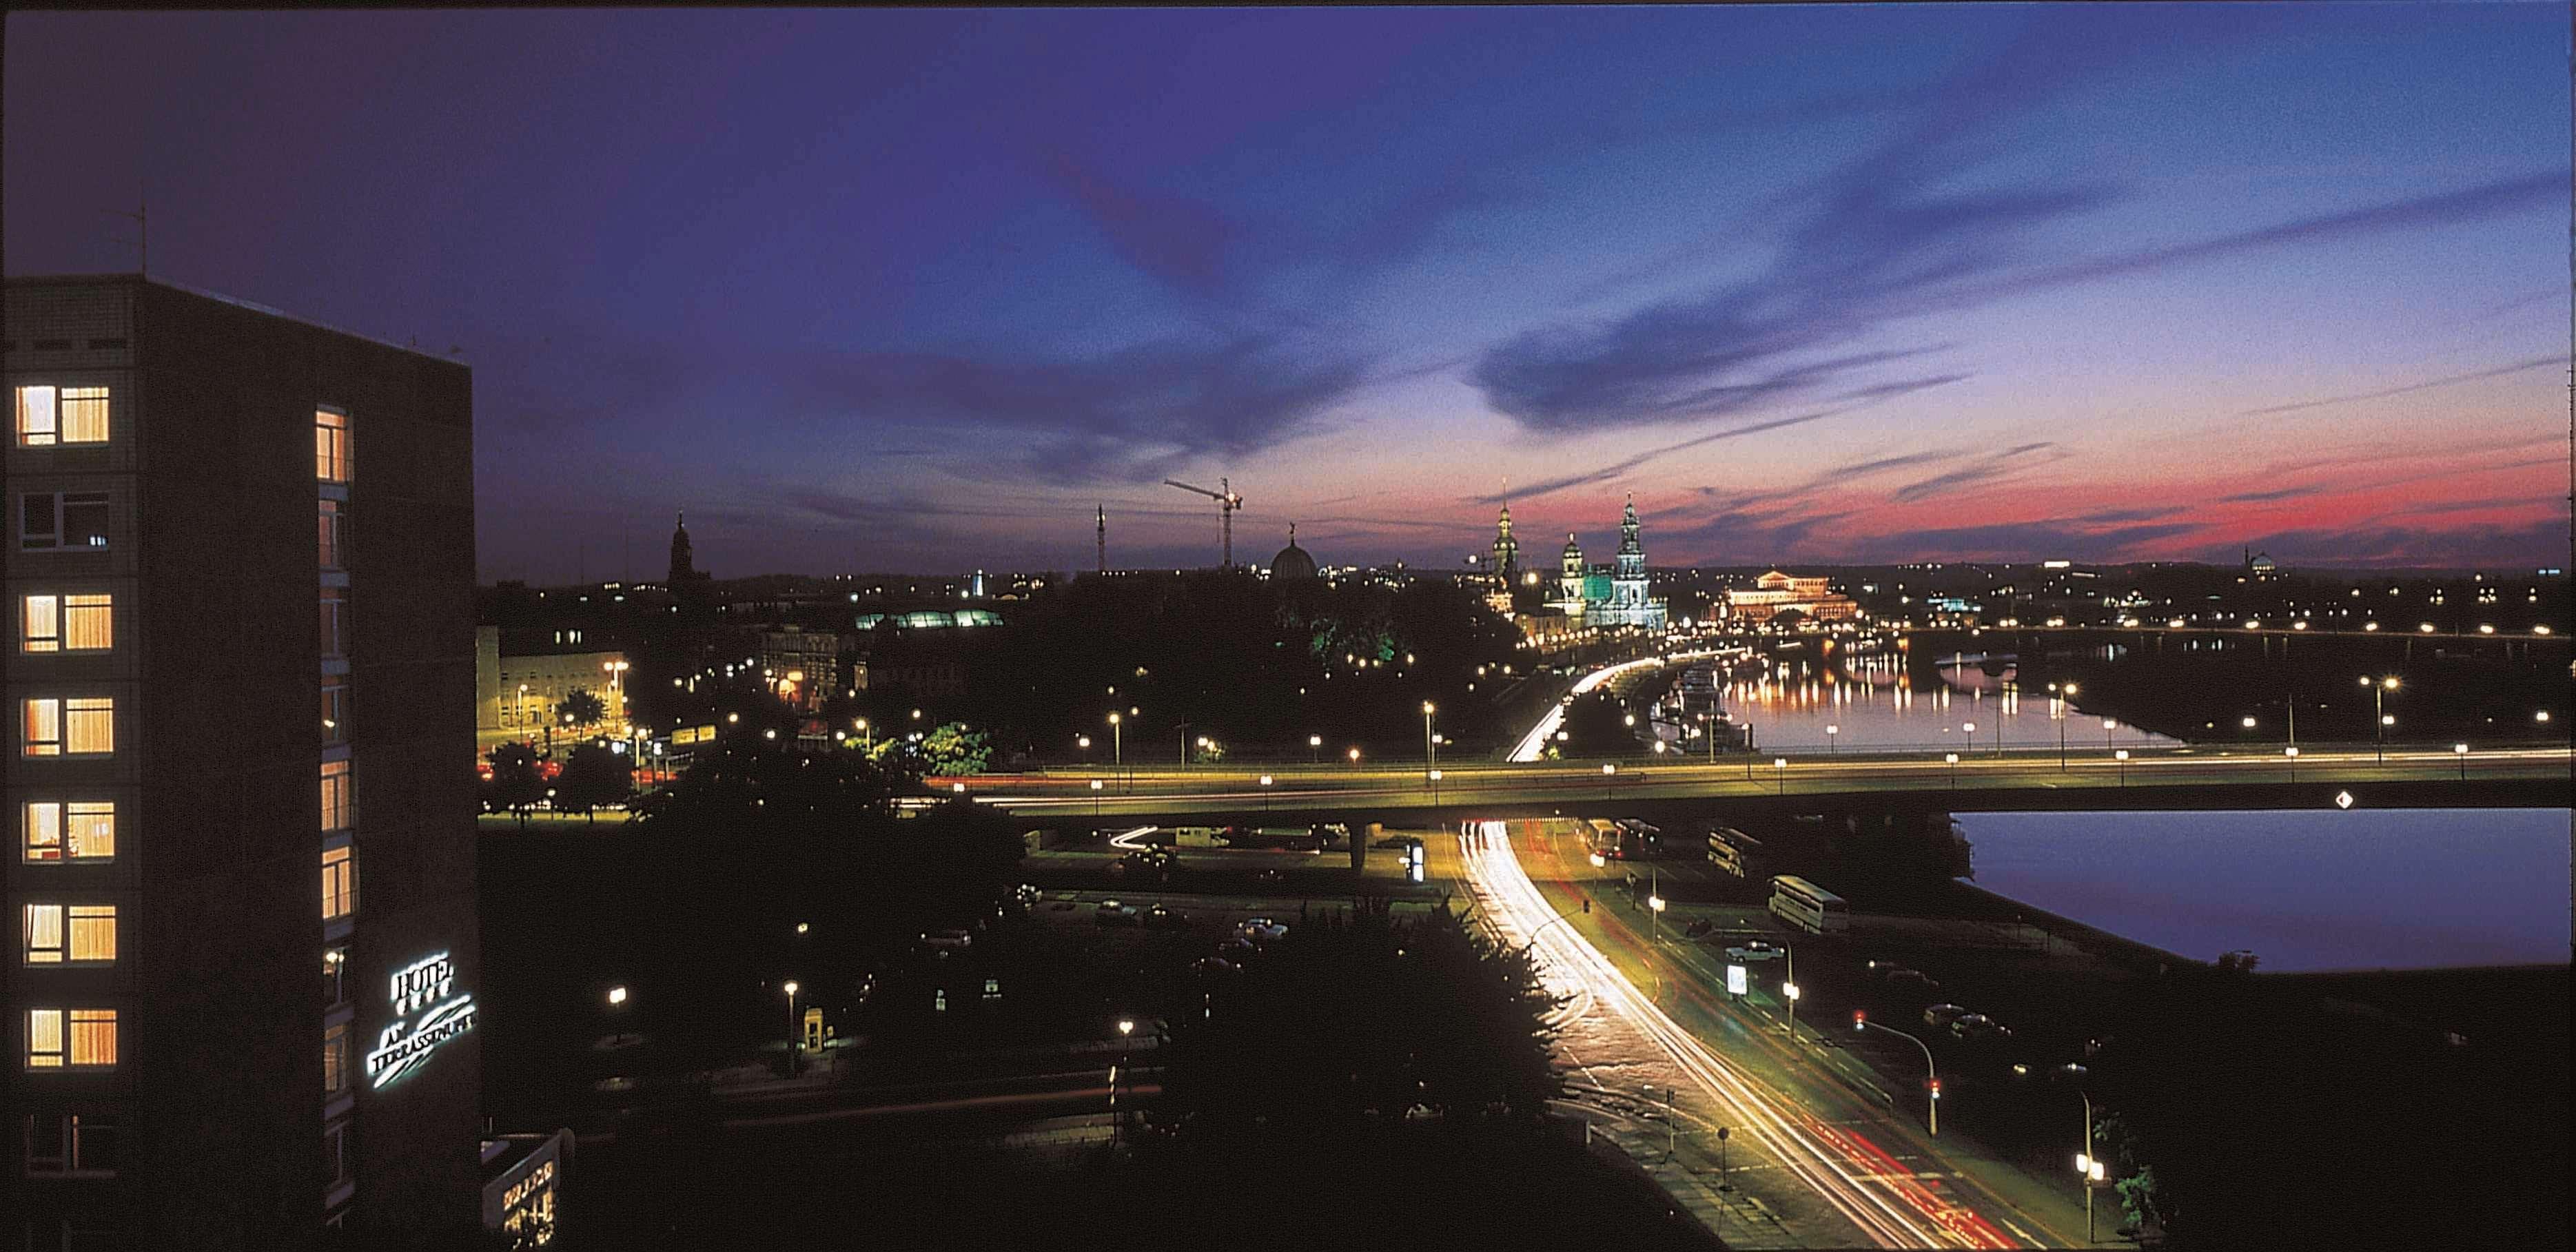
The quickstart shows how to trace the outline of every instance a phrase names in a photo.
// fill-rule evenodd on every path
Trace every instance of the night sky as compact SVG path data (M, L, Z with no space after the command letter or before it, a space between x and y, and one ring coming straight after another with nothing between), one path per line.
M1291 523L1321 561L1454 564L1486 543L1505 482L1526 553L1549 563L1568 529L1606 560L1623 493L1634 492L1655 564L1987 559L2227 559L2249 542L2291 565L2563 565L2568 546L2569 28L2564 5L2206 5L2075 9L2018 6L1577 10L9 14L5 33L5 251L9 274L132 270L126 208L149 186L152 272L473 365L483 577L657 575L674 509L687 508L700 565L718 574L1091 567L1093 503L1108 505L1112 564L1213 564L1215 508L1157 483L1168 476L1243 492L1237 551L1266 561Z

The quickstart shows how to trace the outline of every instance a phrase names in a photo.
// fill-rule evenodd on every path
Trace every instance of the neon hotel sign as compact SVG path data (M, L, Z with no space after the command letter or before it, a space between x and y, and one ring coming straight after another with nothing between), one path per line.
M477 1014L471 995L453 995L454 967L450 954L443 952L396 971L389 980L392 1008L398 1018L380 1032L379 1046L365 1055L364 1067L373 1088L385 1088L424 1065L437 1047L472 1030Z

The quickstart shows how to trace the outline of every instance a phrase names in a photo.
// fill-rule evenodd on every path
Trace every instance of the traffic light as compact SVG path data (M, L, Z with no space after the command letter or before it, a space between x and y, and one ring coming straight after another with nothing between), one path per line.
M1930 1097L1935 1100L1939 1099L1941 1092L1940 1081L1936 1078L1929 1081Z
M1582 899L1582 912L1588 914L1591 910L1590 906L1591 902L1588 896Z
M1857 1033L1865 1030L1865 1010L1855 1009L1852 1014L1854 1028Z

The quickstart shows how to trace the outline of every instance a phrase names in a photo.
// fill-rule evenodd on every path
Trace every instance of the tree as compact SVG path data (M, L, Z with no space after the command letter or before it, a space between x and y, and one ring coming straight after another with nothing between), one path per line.
M951 722L943 724L926 733L915 747L928 774L944 776L972 775L985 772L991 756L988 735L970 730L962 723Z
M487 756L493 771L488 786L489 801L494 807L515 815L524 827L527 813L545 796L545 781L538 768L534 750L525 743L505 743L494 748Z
M579 812L595 817L596 807L625 801L633 792L633 774L626 757L604 743L592 741L574 748L556 782L555 807L559 810Z
M595 726L606 718L607 710L604 701L596 694L584 688L574 688L552 707L557 724L583 728Z

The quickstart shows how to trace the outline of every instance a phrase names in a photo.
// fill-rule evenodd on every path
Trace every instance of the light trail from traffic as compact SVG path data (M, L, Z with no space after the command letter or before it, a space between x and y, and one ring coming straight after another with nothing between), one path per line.
M1659 655L1613 665L1588 673L1572 686L1568 696L1579 696L1588 693L1619 674L1640 668L1663 665L1669 662L1700 659L1738 652L1750 653L1750 648L1734 647ZM1515 763L1531 763L1541 760L1546 743L1562 725L1566 705L1561 702L1552 707L1507 755L1506 760Z
M1879 1247L2008 1248L2018 1246L1973 1211L1945 1201L1916 1182L1884 1152L1852 1132L1833 1128L1733 1067L1647 997L1641 996L1621 971L1573 927L1551 927L1557 915L1513 854L1504 823L1486 822L1459 836L1461 856L1471 891L1487 919L1511 941L1538 954L1541 981L1553 995L1589 995L1602 1012L1617 1015L1651 1041L1782 1166Z

